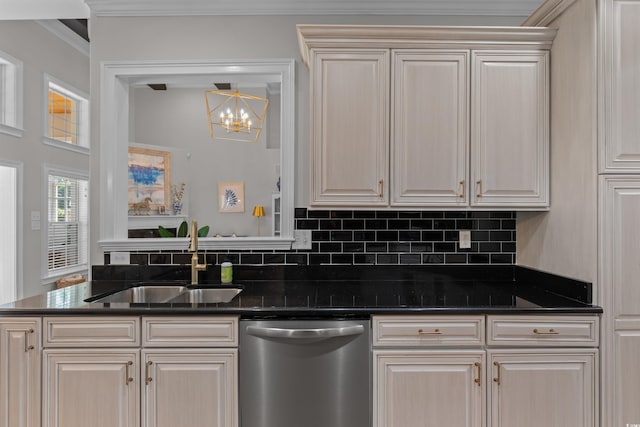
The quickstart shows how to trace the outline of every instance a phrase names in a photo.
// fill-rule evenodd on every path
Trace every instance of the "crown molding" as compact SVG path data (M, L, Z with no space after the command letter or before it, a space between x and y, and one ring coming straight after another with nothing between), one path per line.
M65 42L89 58L90 52L90 47L89 43L58 20L37 20L36 22Z
M297 25L298 40L303 61L308 67L311 48L318 48L448 48L471 49L549 49L556 35L557 29L530 27L463 27L449 26L445 27L433 26L391 26L369 25Z
M204 15L370 15L442 15L465 16L474 15L527 17L539 4L539 0L392 0L237 0L233 1L212 0L85 0L93 16L175 16Z
M540 27L546 27L558 17L573 4L577 0L547 0L534 11L531 14L522 24L523 26Z

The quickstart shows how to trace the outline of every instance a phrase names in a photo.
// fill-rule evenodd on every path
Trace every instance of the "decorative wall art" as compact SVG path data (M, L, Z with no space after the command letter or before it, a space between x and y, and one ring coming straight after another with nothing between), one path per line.
M128 198L129 214L136 215L148 215L151 211L159 212L161 207L165 208L170 198L170 153L165 151L147 149L135 147L129 147L128 152Z
M244 212L244 182L220 182L218 185L218 200L219 212L226 213L240 213Z

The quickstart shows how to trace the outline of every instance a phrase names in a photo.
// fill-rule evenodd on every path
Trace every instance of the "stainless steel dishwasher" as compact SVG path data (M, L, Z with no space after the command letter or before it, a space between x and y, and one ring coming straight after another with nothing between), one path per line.
M371 427L371 359L370 340L371 332L369 320L241 320L239 341L240 389L240 427Z

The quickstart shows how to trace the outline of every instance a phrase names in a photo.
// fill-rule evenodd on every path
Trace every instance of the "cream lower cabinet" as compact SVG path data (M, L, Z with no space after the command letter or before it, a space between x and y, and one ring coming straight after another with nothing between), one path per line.
M373 427L423 427L427 426L468 427L485 427L484 413L486 390L484 383L485 360L484 341L484 316L373 316L373 370Z
M57 349L44 351L43 382L43 427L134 427L139 425L139 411L140 379L137 369L139 365L139 351L135 349Z
M12 318L2 317L0 321L0 427L40 427L41 356L41 322L39 318Z
M407 350L376 350L374 354L374 427L420 427L424 426L477 427L484 426L485 387L482 383L482 371L485 364L485 353L480 350L475 351Z
M492 427L595 427L599 425L599 375L598 344L599 320L597 316L492 316L481 316L373 316L374 365L373 398L373 427L487 426ZM638 349L628 340L629 349Z
M237 317L214 317L52 317L44 319L45 341L43 372L43 427L138 427L238 427L237 360Z
M489 396L488 426L493 427L541 427L595 427L598 421L597 398L597 350L555 349L519 349L517 350L488 350L487 359L489 368L487 382L491 388Z
M146 427L224 427L237 425L235 384L236 350L226 350L220 351L205 349L180 350L172 349L143 351L142 356L145 376L144 381L142 425Z

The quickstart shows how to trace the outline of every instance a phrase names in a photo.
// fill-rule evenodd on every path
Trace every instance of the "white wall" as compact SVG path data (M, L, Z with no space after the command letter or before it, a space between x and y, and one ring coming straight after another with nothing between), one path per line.
M23 295L28 296L40 293L48 289L49 285L43 287L41 280L42 255L41 250L41 231L31 229L31 211L41 211L42 183L42 168L44 163L64 167L89 171L89 156L55 148L42 143L44 117L44 72L83 91L89 93L89 58L56 37L42 26L33 21L0 21L0 49L24 62L24 134L21 139L0 133L0 158L22 162L24 166L23 201L23 259L24 269L23 280L24 286ZM43 211L41 218L47 218Z
M110 60L142 60L235 59L294 58L297 63L296 81L297 85L296 102L296 152L295 205L301 207L308 206L308 157L309 71L301 64L295 24L369 24L392 25L520 25L521 18L514 17L460 16L451 17L443 16L208 16L186 17L92 17L90 26L92 74L91 78L92 110L92 134L94 143L99 137L99 104L100 62ZM98 199L92 199L92 235L93 263L101 262L102 254L97 244L100 208ZM92 162L93 193L98 192L99 158L93 157Z
M517 213L517 264L596 283L596 243L597 238L596 217L597 172L596 167L596 87L595 2L588 0L579 0L548 26L559 29L552 47L551 79L551 210L546 213Z

